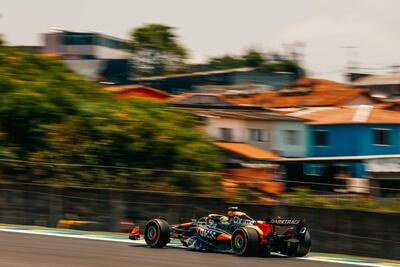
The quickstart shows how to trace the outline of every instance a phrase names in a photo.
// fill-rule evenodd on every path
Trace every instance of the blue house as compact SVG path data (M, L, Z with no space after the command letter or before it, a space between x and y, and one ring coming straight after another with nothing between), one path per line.
M355 108L334 108L322 110L311 110L308 112L303 112L299 117L309 120L307 134L308 143L307 153L308 157L332 157L363 156L390 155L400 154L400 112L377 109L370 106L359 106ZM340 173L350 177L360 178L369 177L365 169L365 164L363 161L355 162L350 161L346 162L341 161L337 161L336 166ZM318 175L324 168L323 164L317 163L310 163L305 165L304 173Z

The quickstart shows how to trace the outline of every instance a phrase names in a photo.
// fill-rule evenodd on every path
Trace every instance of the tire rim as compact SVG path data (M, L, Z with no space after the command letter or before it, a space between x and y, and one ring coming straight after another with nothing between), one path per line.
M234 243L236 248L241 249L243 247L244 243L244 237L240 234L239 234L235 236Z
M147 231L147 236L149 240L154 241L156 239L157 235L157 231L155 227L154 226L150 226Z

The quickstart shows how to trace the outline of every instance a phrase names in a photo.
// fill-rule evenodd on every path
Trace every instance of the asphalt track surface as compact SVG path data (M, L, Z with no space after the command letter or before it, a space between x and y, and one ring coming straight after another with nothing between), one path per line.
M232 267L237 266L247 266L256 267L260 266L301 267L313 267L350 266L345 264L322 262L307 261L299 259L278 257L278 256L266 258L247 258L235 256L230 254L199 252L190 251L183 249L169 247L161 249L152 249L140 244L134 244L104 241L79 239L48 236L1 232L0 235L0 266L15 267L36 267L53 266L70 267L93 266L97 267L110 266L134 266L143 267L166 266L183 266L187 267L208 266Z

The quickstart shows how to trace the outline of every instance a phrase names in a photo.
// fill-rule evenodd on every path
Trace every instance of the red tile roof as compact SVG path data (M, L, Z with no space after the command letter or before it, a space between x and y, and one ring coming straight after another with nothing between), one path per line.
M108 86L104 88L105 90L115 94L116 98L121 99L123 99L131 97L137 97L155 99L163 100L165 99L169 99L172 95L164 91L145 86L141 85L116 85L112 86Z
M247 96L233 95L226 96L232 101L238 104L247 104L260 105L272 108L299 107L300 106L341 106L358 97L363 95L369 97L366 90L353 87L337 82L319 79L307 78L301 78L290 88L284 89L280 91L255 94Z
M169 101L169 102L174 103L179 103L182 101L187 100L193 97L201 96L210 97L218 99L227 104L235 104L233 101L229 100L229 99L226 95L222 94L210 93L181 93L183 94L176 95L170 98Z

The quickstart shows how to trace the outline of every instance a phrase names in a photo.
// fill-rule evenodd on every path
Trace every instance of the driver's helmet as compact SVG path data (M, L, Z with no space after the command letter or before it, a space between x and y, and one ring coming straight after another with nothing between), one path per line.
M220 223L225 224L229 223L229 218L227 216L216 214L209 214L207 218L207 224L212 225L214 225Z
M230 217L234 217L235 216L239 217L247 215L243 212L240 212L237 207L229 207L228 209L228 213L226 214Z
M220 217L220 223L223 224L229 224L229 217L225 216L221 216L223 217Z

